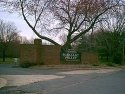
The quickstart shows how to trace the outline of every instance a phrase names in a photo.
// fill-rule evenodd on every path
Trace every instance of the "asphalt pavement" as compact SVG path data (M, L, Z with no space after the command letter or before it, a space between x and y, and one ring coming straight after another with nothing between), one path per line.
M6 79L7 81L6 85L0 88L0 94L125 94L125 88L124 90L125 84L125 69L109 69L91 70L68 70L50 69L29 69L25 68L15 67L11 65L0 65L0 78ZM23 80L25 82L22 84Z

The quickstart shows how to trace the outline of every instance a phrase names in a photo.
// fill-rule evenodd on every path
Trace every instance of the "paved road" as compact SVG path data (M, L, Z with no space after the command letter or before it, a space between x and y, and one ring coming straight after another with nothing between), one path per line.
M0 76L1 74L10 75L40 75L38 74L44 75L45 73L45 75L49 74L53 74L57 72L57 70L53 69L54 70L47 69L49 70L43 69L44 70L38 69L33 69L21 68L17 66L13 65L5 64L0 64ZM59 70L58 69L58 71L59 71Z
M124 70L113 71L101 72L93 70L93 72L88 70L88 71L83 70L71 71L72 72L58 70L54 69L45 70L39 69L34 69L16 68L11 67L13 66L4 65L0 65L0 73L1 77L3 75L30 75L28 76L35 75L41 75L45 76L46 75L51 75L60 76L63 78L57 78L44 81L40 81L24 85L18 86L7 86L0 89L0 94L125 94L125 70L123 69ZM106 71L105 69L104 71Z

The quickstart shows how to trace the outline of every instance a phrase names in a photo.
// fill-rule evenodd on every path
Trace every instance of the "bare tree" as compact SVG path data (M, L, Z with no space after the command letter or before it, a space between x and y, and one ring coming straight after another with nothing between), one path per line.
M45 24L41 24L46 22L44 22L45 20L44 16L49 16L50 17L49 13L48 15L46 13L48 12L47 8L51 2L53 0L17 0L19 1L15 0L11 0L13 1L5 0L7 1L2 0L1 3L2 6L4 6L4 8L10 7L11 5L12 10L9 10L12 12L14 10L21 12L22 15L24 19L28 25L39 38L44 39L56 45L60 45L54 41L50 38L42 35L41 32L39 32L42 26L44 28L47 23Z
M2 49L3 55L3 63L5 60L5 53L7 46L8 43L13 42L17 42L15 43L19 42L19 37L17 28L13 25L15 24L10 23L6 23L1 20L0 21L0 42L2 45L3 51Z
M72 43L84 34L90 31L96 23L100 20L100 16L101 16L106 13L109 9L111 9L119 4L119 0L18 0L20 1L15 0L9 1L10 0L3 1L5 0L1 0L3 6L7 6L6 5L13 7L16 10L21 10L21 12L23 16L24 19L28 25L39 38L44 39L56 45L60 45L59 44L50 38L47 37L42 35L38 32L37 27L40 27L43 22L45 26L46 25L43 18L45 16L50 19L50 15L54 17L61 27L64 27L67 32L67 39L63 47L65 49L71 48L71 43ZM31 22L31 18L32 19L35 19L33 20ZM74 34L78 33L77 34L77 35ZM34 24L33 22L34 21Z
M113 8L114 7L118 5L118 4L119 3L114 0L55 0L55 1L50 8L54 15L60 22L61 24L65 26L65 28L67 31L67 40L65 44L64 43L64 48L70 48L72 42L73 42L79 38L81 36L86 33L90 31L96 23L100 20L100 16L104 15L108 10ZM77 32L77 35L73 37L72 36Z

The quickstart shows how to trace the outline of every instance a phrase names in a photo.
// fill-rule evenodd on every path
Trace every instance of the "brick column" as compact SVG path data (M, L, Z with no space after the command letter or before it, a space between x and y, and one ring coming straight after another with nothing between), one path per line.
M42 40L40 39L36 39L34 40L35 52L35 58L36 56L35 60L36 64L41 64L42 63L41 58L41 52L42 44Z

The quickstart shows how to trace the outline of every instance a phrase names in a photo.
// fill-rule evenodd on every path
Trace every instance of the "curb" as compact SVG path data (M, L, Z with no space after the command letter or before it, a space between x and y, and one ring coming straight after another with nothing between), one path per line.
M3 78L0 78L0 88L4 87L5 85L6 87L7 81L7 80Z
M125 65L124 67L115 67L101 66L91 66L77 65L43 65L39 66L34 66L29 68L34 69L46 69L44 70L49 69L53 69L66 70L93 70L106 69L125 69Z

